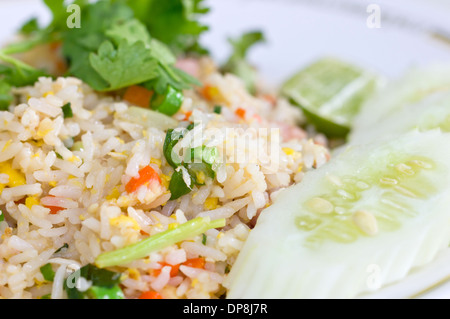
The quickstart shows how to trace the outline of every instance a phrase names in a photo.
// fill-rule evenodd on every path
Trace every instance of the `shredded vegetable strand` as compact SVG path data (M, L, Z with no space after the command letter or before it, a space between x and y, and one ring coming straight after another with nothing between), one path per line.
M220 219L211 221L209 217L198 217L181 225L176 228L159 233L136 243L117 250L101 254L97 258L95 262L96 265L101 268L115 266L125 264L144 257L150 254L151 252L156 251L203 233L208 229L224 227L226 223L224 219Z

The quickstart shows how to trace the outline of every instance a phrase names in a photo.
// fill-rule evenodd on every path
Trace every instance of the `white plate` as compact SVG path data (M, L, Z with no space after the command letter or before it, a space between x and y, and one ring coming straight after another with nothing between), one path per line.
M268 42L264 45L260 45L251 51L250 59L261 71L263 76L269 84L276 85L306 64L321 56L336 56L373 70L388 77L398 76L411 66L450 61L450 43L442 40L450 35L450 21L447 17L450 12L450 2L446 0L399 0L395 1L377 0L376 4L380 10L380 28L370 28L367 22L373 13L368 6L373 2L366 0L216 0L208 2L213 10L204 21L212 28L202 41L211 51L217 61L224 61L230 50L226 38L230 36L235 37L247 30L260 29L264 31ZM372 298L445 298L450 297L450 283L445 283L450 277L450 250L443 252L432 264L414 271L403 281L366 296ZM0 5L0 44L8 41L23 22L32 16L38 16L42 22L49 22L50 16L39 0L1 0Z

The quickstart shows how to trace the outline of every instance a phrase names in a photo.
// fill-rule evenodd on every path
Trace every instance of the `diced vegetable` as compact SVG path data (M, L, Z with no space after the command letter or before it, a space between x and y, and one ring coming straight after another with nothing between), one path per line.
M87 264L70 276L76 279L82 277L92 284L86 291L80 291L77 287L76 282L71 282L70 288L68 284L69 279L64 281L64 288L66 291L69 299L124 299L124 295L119 285L121 274L104 269L101 269L91 264Z
M181 129L173 130L175 129L171 129L167 131L163 147L163 152L166 159L169 164L170 165L174 168L177 168L180 164L181 166L182 161L178 154L175 154L177 153L173 151L173 149L180 139L181 140L186 134L188 129L183 130L183 129L179 130Z
M190 267L203 269L205 265L205 258L201 257L197 258L188 259L185 263L184 261L183 265Z
M222 106L218 105L214 106L213 112L217 114L221 114L222 110Z
M161 179L157 172L150 166L146 166L139 171L139 176L133 178L129 181L125 187L125 188L128 193L132 193L136 191L139 187L155 181L161 184Z
M83 151L84 147L83 142L79 141L77 142L76 142L72 145L71 150L74 151Z
M129 102L131 104L145 108L148 108L150 105L150 100L153 94L153 92L141 86L135 85L128 87L123 97L124 100Z
M166 266L171 266L170 277L174 277L178 275L179 269L180 264L172 265L164 263L160 263L161 265L161 269L156 269L153 270L153 276L158 277L161 272L161 270L162 268Z
M49 263L48 263L41 267L40 266L40 270L45 280L52 282L54 279L55 273L52 268L52 265Z
M193 178L189 174L190 181L191 181L190 185L187 185L183 177L183 172L180 170L174 172L171 177L169 185L169 190L171 194L170 200L178 199L178 198L191 192L194 182Z
M152 252L159 250L203 233L208 229L224 227L226 223L224 219L220 219L211 221L208 217L198 217L180 225L176 228L165 231L149 237L136 243L114 251L103 253L96 258L95 263L100 268L126 264L130 262L147 256Z
M238 108L235 112L236 115L243 119L245 118L246 111L244 110L246 109Z
M168 86L164 94L159 94L155 93L152 98L150 104L152 109L164 114L171 116L178 112L182 104L184 98L182 92L170 86Z
M207 241L207 237L206 234L202 234L202 244L205 245L206 245Z
M142 293L139 298L140 299L163 299L163 298L158 292L154 291L149 291Z
M0 222L4 221L5 219L4 215L1 209L0 212Z
M281 92L295 104L302 108L305 115L318 131L322 132L331 137L342 137L346 136L352 125L353 119L358 112L362 104L376 89L378 85L377 79L374 75L347 63L335 59L328 58L317 61L296 74L283 84Z
M63 115L64 118L72 118L73 116L73 112L71 107L71 103L70 102L66 104L62 107Z
M55 254L62 253L60 252L65 252L69 247L69 246L66 242L64 245L57 249L54 253Z
M178 126L178 121L162 113L140 107L130 106L126 112L118 115L119 118L124 120L138 124L146 128L150 128L152 127L160 129L164 131L174 128Z

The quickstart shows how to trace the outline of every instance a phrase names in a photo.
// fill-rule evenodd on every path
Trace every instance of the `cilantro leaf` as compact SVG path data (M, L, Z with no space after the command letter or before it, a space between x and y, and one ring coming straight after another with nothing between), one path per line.
M255 69L247 62L246 57L248 52L251 47L258 43L265 41L264 34L260 31L254 31L243 34L240 38L235 39L229 39L229 43L233 46L233 52L228 60L222 68L222 71L232 73L236 75L242 79L250 93L255 93L255 86L257 75Z
M23 34L26 35L28 35L39 30L40 29L38 23L38 21L36 17L32 18L23 24L19 31Z
M111 41L105 41L99 48L98 54L91 53L89 59L92 66L109 84L108 90L113 90L144 82L158 77L157 66L157 61L149 55L144 43L141 40L130 45L126 41L122 41L116 50Z
M144 23L152 36L166 44L171 48L176 55L194 52L195 53L204 54L208 51L199 45L198 41L201 34L209 29L208 27L200 23L197 19L209 11L209 8L203 6L204 0L166 0L162 1L154 0L128 0L127 3L133 10L137 19Z

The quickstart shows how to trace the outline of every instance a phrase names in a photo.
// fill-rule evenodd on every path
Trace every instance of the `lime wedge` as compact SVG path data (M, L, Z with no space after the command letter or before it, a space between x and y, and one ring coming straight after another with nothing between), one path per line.
M308 120L315 126L318 131L322 132L331 137L345 137L351 128L353 118L358 112L363 102L374 92L378 85L377 78L372 74L364 70L357 67L333 58L324 58L310 65L286 81L282 87L281 93L295 104L301 107Z

